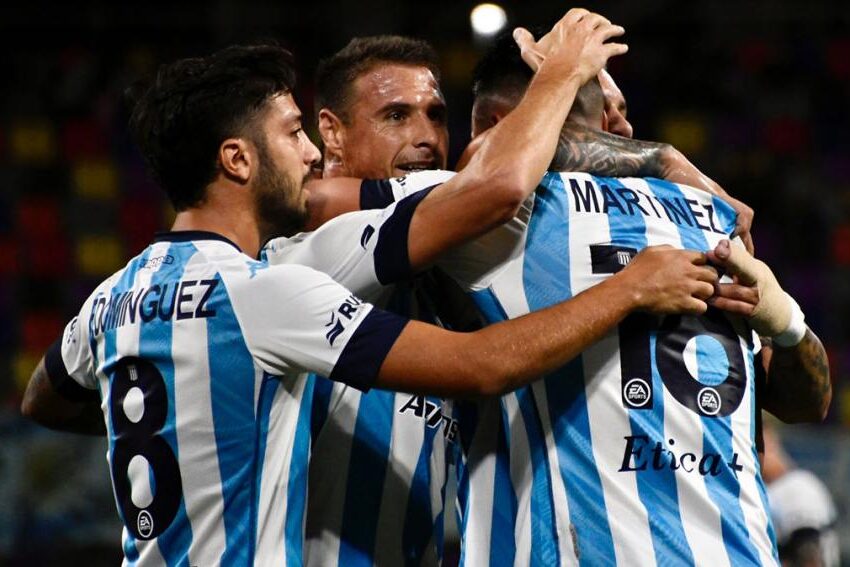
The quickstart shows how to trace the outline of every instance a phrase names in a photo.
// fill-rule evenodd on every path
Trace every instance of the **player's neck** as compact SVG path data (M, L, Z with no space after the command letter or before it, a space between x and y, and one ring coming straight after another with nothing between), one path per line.
M185 231L189 230L213 232L227 238L233 242L246 254L256 258L261 242L260 232L254 210L250 203L230 200L223 201L215 192L209 192L205 201L201 205L179 212L172 227L173 231Z
M323 162L322 178L327 179L337 177L347 177L351 175L345 166L342 160L334 156L326 155Z

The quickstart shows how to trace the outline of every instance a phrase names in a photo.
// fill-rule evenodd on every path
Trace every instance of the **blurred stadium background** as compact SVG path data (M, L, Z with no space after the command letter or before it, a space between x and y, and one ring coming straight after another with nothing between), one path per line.
M102 440L49 433L23 421L17 414L21 393L38 358L96 284L146 245L152 232L166 227L171 215L158 189L145 175L142 162L127 135L121 93L131 80L150 74L159 62L206 52L236 42L272 38L295 51L301 72L297 97L312 127L312 73L318 60L343 46L352 36L386 33L408 34L430 40L440 52L444 90L450 110L451 166L469 138L470 72L487 40L470 29L471 1L415 2L374 0L314 2L212 0L208 2L22 2L4 10L0 23L2 91L0 106L0 342L0 565L116 564L120 558L118 522L110 490ZM850 564L850 277L850 8L847 3L787 0L689 3L671 0L646 0L642 2L581 2L626 27L630 53L612 62L611 70L626 96L637 137L673 143L728 190L756 208L754 234L758 255L771 265L788 291L796 297L828 348L835 385L834 404L824 425L783 428L787 448L797 464L817 472L838 500L845 563ZM503 2L508 25L550 25L572 4L552 1Z

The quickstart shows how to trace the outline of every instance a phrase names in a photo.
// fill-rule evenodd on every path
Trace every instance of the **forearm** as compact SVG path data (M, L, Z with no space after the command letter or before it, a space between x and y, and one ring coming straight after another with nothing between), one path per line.
M409 323L381 367L378 387L452 397L473 397L497 395L517 388L563 365L602 337L632 310L635 300L627 286L616 284L613 278L555 306L515 319L493 325L472 333L453 333L416 322Z
M488 369L490 382L486 394L498 394L513 390L564 365L590 346L601 339L635 308L635 300L628 286L618 285L616 277L590 288L571 299L554 307L509 322L487 327L478 332L479 337L474 337L482 346L476 364Z
M550 167L555 171L580 171L608 177L663 177L665 153L672 147L667 144L637 140L614 135L570 121L563 128L560 134L557 151Z
M53 430L71 433L95 436L106 436L106 431L104 418L99 405L95 404L87 404L78 408L78 412L71 414L60 416L53 416L36 420L39 424Z
M798 345L788 348L782 348L775 345L766 348L773 352L765 359L768 366L766 387L763 400L763 407L781 420L789 423L808 422L821 422L826 415L832 396L832 388L827 355L822 343L811 330L807 329L804 338Z
M571 121L563 127L551 169L555 171L580 171L608 177L657 177L684 184L722 196L727 194L719 185L693 165L683 154L668 144L632 139L611 134Z
M65 399L54 390L49 378L42 359L35 371L26 389L21 406L22 414L43 426L55 430L90 435L105 435L106 431L102 412L98 401L75 402Z

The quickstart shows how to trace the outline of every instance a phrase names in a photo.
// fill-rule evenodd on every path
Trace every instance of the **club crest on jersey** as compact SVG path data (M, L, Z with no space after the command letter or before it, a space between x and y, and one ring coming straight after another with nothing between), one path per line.
M719 393L714 388L706 387L700 390L697 395L697 404L701 411L708 415L715 415L719 413L722 403Z
M350 321L360 306L363 302L352 294L336 309L331 312L331 316L329 322L325 324L325 327L330 329L326 333L326 338L332 347L335 340L345 329L344 321Z
M645 380L641 378L632 378L626 382L623 388L623 399L626 406L632 408L643 408L651 401L652 393L651 385Z
M635 248L616 245L598 244L590 245L590 250L592 270L593 274L610 274L617 273L630 263L631 259L638 254Z
M150 513L146 510L141 510L138 515L137 520L137 525L138 533L144 538L149 538L153 531L153 519Z

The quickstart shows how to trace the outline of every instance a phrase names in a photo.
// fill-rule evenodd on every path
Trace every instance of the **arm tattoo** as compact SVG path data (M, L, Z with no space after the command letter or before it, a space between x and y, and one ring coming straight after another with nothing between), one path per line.
M551 171L581 171L603 176L620 177L663 177L662 157L664 152L671 147L667 144L643 141L626 138L590 128L573 122L567 122L562 130L557 150L550 167Z
M830 378L829 363L825 350L818 337L808 328L803 339L797 346L790 348L774 348L768 371L767 386L765 393L764 408L786 422L821 421L825 415L832 397L832 386Z

